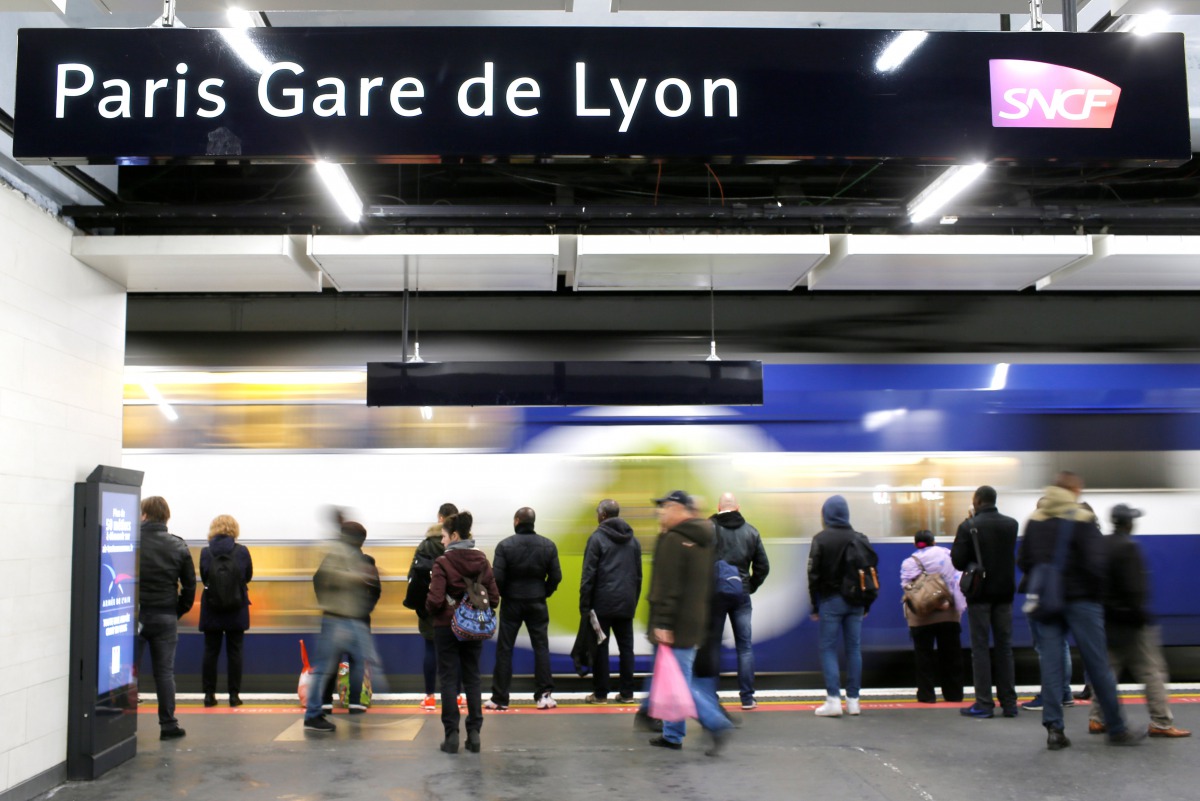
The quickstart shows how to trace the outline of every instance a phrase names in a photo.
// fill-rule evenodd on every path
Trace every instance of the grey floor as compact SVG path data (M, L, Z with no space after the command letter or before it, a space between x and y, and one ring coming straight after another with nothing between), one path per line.
M1200 736L1178 740L1149 740L1134 748L1107 747L1102 737L1087 734L1087 706L1067 710L1067 730L1075 745L1061 752L1046 751L1039 713L1024 713L1017 719L974 720L961 717L954 707L866 708L859 718L819 719L810 710L761 709L747 714L724 756L706 758L707 736L692 726L682 752L647 747L648 734L632 732L630 714L539 713L531 709L486 715L481 755L440 753L441 729L436 714L395 714L381 709L353 718L337 713L338 734L307 737L299 728L300 715L289 711L243 709L231 715L180 710L187 737L160 743L153 715L141 715L137 758L94 782L66 784L41 797L57 801L207 799L307 801L314 799L386 799L390 801L558 801L562 799L650 799L658 797L736 801L887 799L895 801L1112 800L1190 799L1200 797ZM1179 702L1173 706L1179 726L1200 729L1200 705ZM1145 705L1131 704L1127 709L1132 725L1146 725Z

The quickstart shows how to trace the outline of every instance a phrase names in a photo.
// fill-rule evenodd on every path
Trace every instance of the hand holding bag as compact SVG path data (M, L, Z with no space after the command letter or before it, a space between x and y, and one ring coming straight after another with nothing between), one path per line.
M648 712L651 717L666 721L678 721L698 717L690 686L686 680L672 649L668 646L659 645L656 657L649 697Z

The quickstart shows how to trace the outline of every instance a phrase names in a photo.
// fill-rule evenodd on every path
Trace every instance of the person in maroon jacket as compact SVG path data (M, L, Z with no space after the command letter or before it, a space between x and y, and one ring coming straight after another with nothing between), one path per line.
M466 749L477 754L480 749L480 731L483 723L480 668L481 641L459 641L451 629L454 606L465 597L467 579L474 579L483 585L492 609L499 603L499 592L490 563L482 551L476 549L471 534L473 518L470 512L463 511L443 521L443 539L445 553L434 562L426 605L433 619L442 707L441 716L446 736L440 750L452 754L458 752L460 715L456 699L458 688L462 686L467 697Z

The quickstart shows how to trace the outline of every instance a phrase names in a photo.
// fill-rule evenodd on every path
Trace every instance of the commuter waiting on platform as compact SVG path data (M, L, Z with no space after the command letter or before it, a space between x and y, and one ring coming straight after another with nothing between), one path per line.
M230 707L241 706L240 692L243 669L243 641L250 624L248 585L253 576L253 564L249 549L236 542L239 535L239 524L231 515L219 515L211 522L208 534L208 545L202 549L200 556L200 578L204 588L201 598L199 629L204 633L204 653L202 665L202 685L205 707L216 707L217 665L223 641L226 649L228 694Z
M596 510L598 525L586 543L581 576L579 609L581 616L587 618L593 611L606 638L595 649L593 672L593 692L584 699L588 704L607 704L610 687L610 642L615 636L619 651L619 679L617 703L632 704L635 687L634 618L643 582L641 546L629 524L620 517L620 506L614 499L604 499L598 505Z
M960 619L967 605L959 588L960 572L953 567L949 549L936 545L933 533L923 529L914 535L916 551L902 562L900 574L901 588L905 591L904 612L914 647L916 678L916 700L921 703L937 703L935 685L941 686L945 702L957 703L963 701L963 674ZM914 596L929 605L930 609L915 609Z
M437 523L429 527L424 538L417 548L407 578L407 584L411 598L406 598L412 605L404 604L416 612L418 620L418 629L423 641L424 649L423 659L424 699L421 704L423 710L430 712L436 711L437 707L435 696L437 689L437 661L432 618L424 606L431 575L433 562L444 553L445 547L442 543L445 521L459 511L453 503L444 503L438 508ZM464 699L459 697L461 707Z

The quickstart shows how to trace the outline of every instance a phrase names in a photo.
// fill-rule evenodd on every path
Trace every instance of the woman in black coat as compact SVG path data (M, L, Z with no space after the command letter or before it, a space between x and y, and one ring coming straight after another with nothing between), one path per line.
M239 696L242 673L244 632L249 628L249 599L247 587L253 576L253 566L249 550L236 542L240 526L232 516L220 515L212 521L208 535L209 545L200 552L200 574L204 589L202 596L199 629L204 633L205 643L202 667L202 681L205 707L216 706L217 662L224 638L227 654L229 703L232 708L243 704Z

